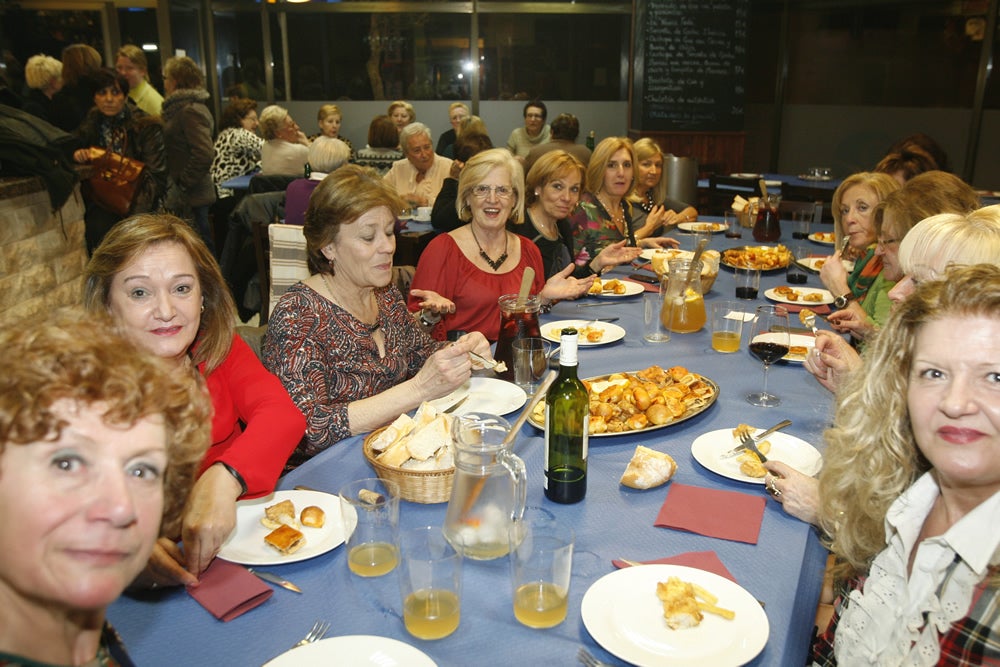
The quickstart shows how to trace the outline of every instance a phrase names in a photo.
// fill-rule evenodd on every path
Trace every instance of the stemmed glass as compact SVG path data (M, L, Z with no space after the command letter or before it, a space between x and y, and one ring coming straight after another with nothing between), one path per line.
M788 354L790 345L788 310L781 306L766 305L757 307L751 330L749 351L764 364L763 391L747 393L746 400L751 404L762 407L776 407L782 402L779 396L767 392L768 371L771 364Z

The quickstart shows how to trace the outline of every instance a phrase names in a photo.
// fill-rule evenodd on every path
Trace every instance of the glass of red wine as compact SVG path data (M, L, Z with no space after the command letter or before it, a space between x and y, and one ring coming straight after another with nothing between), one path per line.
M768 370L771 364L788 354L790 345L788 310L781 306L766 305L757 307L751 329L749 351L763 363L764 369L763 391L747 393L746 399L749 403L761 407L774 407L780 405L781 401L780 397L767 391Z

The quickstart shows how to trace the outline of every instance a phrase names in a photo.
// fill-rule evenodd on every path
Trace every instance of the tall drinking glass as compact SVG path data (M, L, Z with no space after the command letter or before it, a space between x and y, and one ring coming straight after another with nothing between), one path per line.
M768 371L771 364L788 354L790 345L789 322L787 310L783 307L770 305L757 307L751 329L749 351L764 364L763 391L747 393L746 400L751 404L762 407L776 407L782 402L779 396L767 392Z

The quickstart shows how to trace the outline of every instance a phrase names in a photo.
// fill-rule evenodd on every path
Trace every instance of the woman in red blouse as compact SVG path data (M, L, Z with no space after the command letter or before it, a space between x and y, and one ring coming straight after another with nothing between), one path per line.
M278 380L266 370L248 345L234 332L235 306L217 262L191 225L171 215L139 215L116 224L95 251L85 271L84 303L90 311L109 313L123 332L142 348L174 363L178 373L187 373L204 380L213 402L212 442L202 462L200 473L186 504L179 531L160 538L142 583L153 585L195 584L236 524L236 500L270 494L305 429L303 417ZM183 553L176 543L177 537L183 540Z

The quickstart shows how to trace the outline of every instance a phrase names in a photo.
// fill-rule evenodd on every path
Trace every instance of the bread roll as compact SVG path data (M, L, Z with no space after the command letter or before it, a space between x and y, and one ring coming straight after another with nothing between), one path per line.
M287 525L282 525L264 537L265 542L285 555L293 553L302 547L306 541L304 535L298 530Z
M325 513L323 509L317 506L308 506L302 510L300 517L300 521L303 526L315 528L322 528L325 522Z
M620 483L626 486L637 489L647 489L659 486L670 480L676 471L677 467L676 462L667 454L639 445L621 478Z

